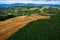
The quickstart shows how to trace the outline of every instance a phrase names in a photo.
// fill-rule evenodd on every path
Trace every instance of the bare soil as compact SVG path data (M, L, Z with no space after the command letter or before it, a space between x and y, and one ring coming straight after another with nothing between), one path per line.
M18 31L18 30L22 28L27 24L32 21L40 19L50 19L50 16L44 16L38 15L40 16L20 16L6 20L7 21L0 22L0 40L4 40L10 36L14 33Z

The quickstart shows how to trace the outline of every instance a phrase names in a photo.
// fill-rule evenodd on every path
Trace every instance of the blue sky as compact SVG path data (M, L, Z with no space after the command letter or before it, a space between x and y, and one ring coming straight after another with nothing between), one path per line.
M18 3L29 3L40 4L60 4L60 1L58 0L0 0L0 4L7 4Z

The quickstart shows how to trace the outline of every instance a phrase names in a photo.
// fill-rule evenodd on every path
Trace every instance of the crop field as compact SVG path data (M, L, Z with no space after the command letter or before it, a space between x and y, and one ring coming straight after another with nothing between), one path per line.
M60 40L60 16L51 16L51 18L47 20L48 19L44 19L33 21L29 23L21 29L20 29L15 33L5 40Z
M8 19L4 21L1 21L0 28L0 40L4 40L16 32L20 29L22 28L27 24L32 21L40 19L50 19L50 16L44 16L38 15L40 16L19 16L14 18Z
M9 40L60 40L60 24L59 26L60 22L60 6L34 6L36 7L32 6L10 6L12 7L0 8L0 40L6 40L4 39Z

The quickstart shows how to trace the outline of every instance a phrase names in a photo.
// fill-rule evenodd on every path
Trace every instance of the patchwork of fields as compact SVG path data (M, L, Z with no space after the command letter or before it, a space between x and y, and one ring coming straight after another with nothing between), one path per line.
M47 19L42 20L44 19L33 21L29 23L21 29L19 29L16 33L12 35L8 38L5 40L60 40L60 16L51 16L51 18L47 20Z
M6 40L4 39L9 40L60 40L60 6L10 6L12 7L0 8L0 40Z

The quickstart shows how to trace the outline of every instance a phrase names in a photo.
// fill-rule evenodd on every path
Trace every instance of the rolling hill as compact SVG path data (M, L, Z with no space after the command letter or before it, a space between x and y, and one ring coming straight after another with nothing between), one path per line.
M34 4L30 3L26 4L22 3L14 3L12 4L0 4L0 8L8 7L13 6L60 6L59 4Z

